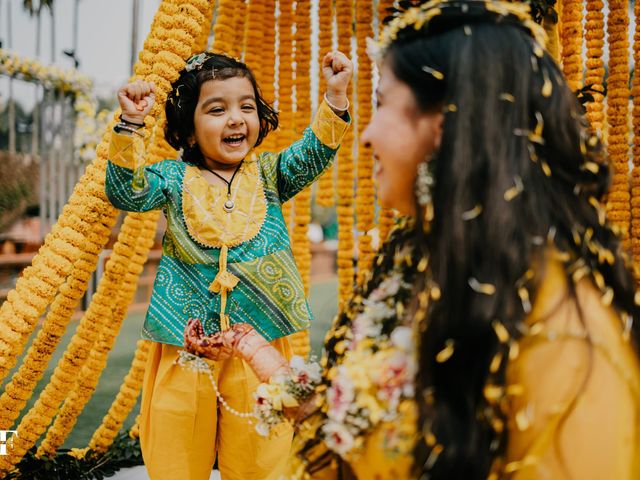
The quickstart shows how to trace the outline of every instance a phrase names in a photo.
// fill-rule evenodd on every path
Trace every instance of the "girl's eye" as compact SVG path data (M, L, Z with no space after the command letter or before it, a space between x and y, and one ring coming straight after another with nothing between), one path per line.
M251 111L255 109L256 108L252 105L248 104L247 105L243 105L242 108L244 110L249 110Z
M209 110L209 113L216 114L223 113L224 111L223 109L219 107L216 107Z

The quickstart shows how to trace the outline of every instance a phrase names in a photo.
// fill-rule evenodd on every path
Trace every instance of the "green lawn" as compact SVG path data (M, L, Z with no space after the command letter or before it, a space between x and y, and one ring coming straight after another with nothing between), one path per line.
M96 392L78 419L78 423L65 443L66 448L86 446L95 430L108 410L129 368L144 317L144 313L131 313L125 320L113 350L109 354L107 366L100 379ZM311 328L311 339L313 355L319 356L324 336L337 310L337 281L333 279L327 281L311 283L310 302L315 318ZM37 387L28 407L32 405L49 378L77 326L77 322L72 325L62 341L43 379ZM138 412L137 406L127 420L127 427L132 424Z

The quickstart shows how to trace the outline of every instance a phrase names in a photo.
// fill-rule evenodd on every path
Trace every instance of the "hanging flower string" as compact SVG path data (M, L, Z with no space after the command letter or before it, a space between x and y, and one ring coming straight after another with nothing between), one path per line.
M237 6L238 2L237 0L219 0L217 10L217 15L216 22L213 29L214 33L213 51L225 53L229 54L229 53L234 51L234 43L236 32L234 32L234 11Z
M582 0L565 0L561 2L562 10L561 9L562 26L561 34L562 52L562 64L564 73L570 88L574 91L578 90L582 87L583 77L582 54L582 41L583 37L582 32Z
M626 247L629 247L630 213L629 173L628 164L629 143L628 122L629 109L628 105L630 95L629 86L628 43L627 37L629 20L627 10L628 1L624 0L611 0L609 4L608 27L609 53L609 68L607 110L608 130L608 153L613 166L614 174L611 188L609 193L607 205L609 211L608 218L621 228L621 237Z
M378 243L381 244L387 239L392 228L395 223L395 215L393 210L391 209L379 206L377 223L378 229ZM382 22L388 15L388 9L393 6L393 0L380 0L378 4L378 19L377 23L378 27L378 31L380 31Z
M337 198L338 240L337 264L338 274L338 299L339 307L344 304L353 292L354 272L354 240L353 236L354 222L353 192L354 188L354 167L353 154L354 134L350 128L344 136L341 149L338 154L337 163L338 174L337 179ZM339 50L347 54L351 53L351 41L353 34L353 5L352 0L336 0L336 13L338 44ZM352 92L348 92L348 97L352 100Z
M141 390L150 342L146 340L138 340L137 347L131 367L124 380L115 399L100 426L94 433L89 443L88 448L95 451L106 452L113 442L129 414L135 406Z
M296 74L295 78L296 96L295 128L296 138L300 136L311 120L311 80L310 76L311 60L311 7L310 2L297 2L295 12L295 54ZM311 264L310 242L308 236L308 227L311 220L311 187L307 187L298 194L295 198L292 236L293 254L301 276L306 296L309 296L309 288ZM310 350L309 330L305 330L292 335L293 348L296 355L306 357Z
M374 226L375 206L375 198L373 180L373 155L371 149L358 142L357 171L357 188L356 205L357 227L359 232L358 245L358 284L362 285L367 274L370 269L373 256L372 238L370 233ZM372 111L372 65L368 55L366 43L367 38L373 38L373 7L372 2L365 0L356 0L357 69L357 121L358 137L360 137L370 120Z
M640 259L640 155L640 75L636 73L633 77L632 91L633 101L633 145L632 149L633 167L631 175L631 247L633 259ZM633 53L634 65L640 65L640 25L636 21L633 49ZM636 19L640 18L640 6L637 2L634 6L634 15ZM640 277L636 279L640 282Z
M107 361L107 357L112 348L126 314L128 306L135 295L139 278L150 249L153 246L159 211L143 214L129 213L121 230L125 239L133 239L135 243L127 245L120 240L114 247L113 255L123 256L121 262L126 266L116 291L110 292L113 296L110 319L102 318L103 327L95 345L77 378L75 387L71 391L52 426L49 430L39 449L39 454L53 455L62 445L75 425L78 417L93 394Z
M293 97L293 37L292 28L294 21L293 0L281 0L279 4L280 8L280 14L278 22L279 42L279 49L278 53L279 65L278 78L279 82L278 91L279 128L276 132L277 150L285 148L294 141L293 125L294 121L292 101ZM283 214L286 226L291 229L292 206L293 200L283 204Z
M320 0L318 12L319 34L318 42L319 52L319 75L318 104L322 101L324 93L326 90L326 82L321 68L323 56L332 49L333 23L333 0ZM319 206L330 207L335 204L335 189L334 184L335 166L331 165L322 175L319 180L316 192L316 202Z
M604 86L603 86L605 71L603 58L604 38L604 16L603 12L604 4L601 0L593 0L587 2L586 26L585 31L587 52L585 85L590 87L592 93L593 101L587 102L586 107L587 112L586 116L595 132L602 132L604 120Z

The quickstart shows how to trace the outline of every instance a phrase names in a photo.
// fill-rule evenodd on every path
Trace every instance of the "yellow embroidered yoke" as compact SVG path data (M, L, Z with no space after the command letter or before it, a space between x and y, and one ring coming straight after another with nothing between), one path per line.
M338 117L326 104L322 102L311 126L305 130L301 139L279 153L251 154L245 159L232 184L231 198L236 206L230 213L222 207L227 198L227 189L209 184L196 166L177 160L166 160L143 168L147 187L139 193L132 189L134 158L134 145L130 135L112 133L106 176L106 193L113 205L121 210L141 212L162 208L167 220L167 228L163 240L163 251L142 336L153 341L181 346L186 322L191 318L200 318L208 335L232 324L248 322L269 341L307 328L311 318L301 279L295 264L281 205L313 182L332 162L350 119Z

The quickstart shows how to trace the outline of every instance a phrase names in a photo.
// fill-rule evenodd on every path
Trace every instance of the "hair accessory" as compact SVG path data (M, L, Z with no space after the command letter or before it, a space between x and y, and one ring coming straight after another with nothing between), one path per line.
M414 38L419 33L431 33L436 34L456 28L463 28L469 25L469 21L515 25L529 33L539 45L544 46L547 40L547 36L543 28L534 21L531 15L530 6L524 3L512 3L501 0L432 0L419 5L399 11L390 21L381 33L377 42L370 42L367 49L370 56L376 60L380 60L393 42L405 38Z
M207 54L203 52L204 53L197 54L189 58L185 66L185 71L190 72L201 68L205 61L209 58Z

